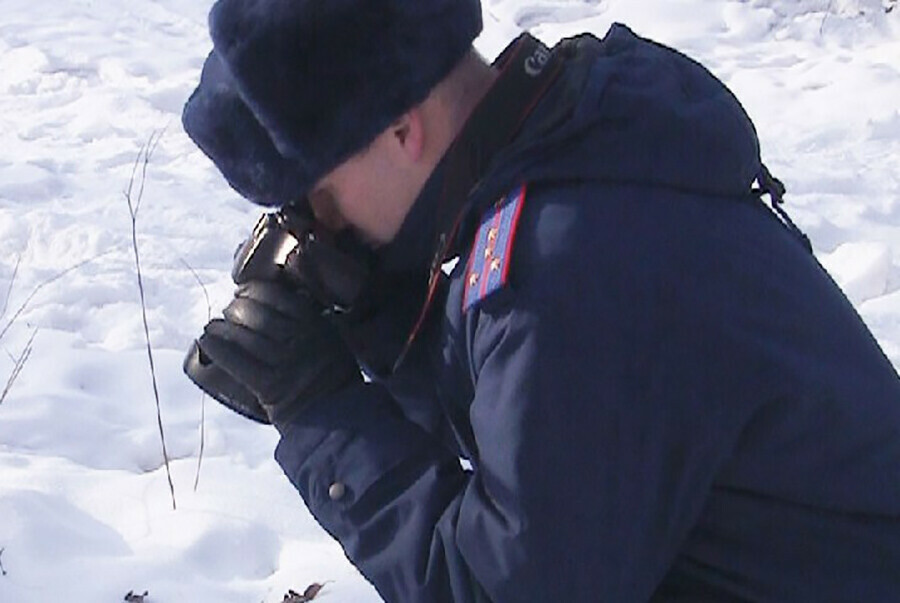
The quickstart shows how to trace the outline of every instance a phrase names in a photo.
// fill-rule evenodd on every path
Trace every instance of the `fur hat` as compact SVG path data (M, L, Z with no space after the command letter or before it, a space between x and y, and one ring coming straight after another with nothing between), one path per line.
M424 100L433 87L442 80L465 54L482 28L480 0L218 0L210 14L210 29L215 48L206 63L199 87L188 101L183 118L186 131L213 160L236 190L254 202L275 206L303 197L318 179L370 143L380 133L407 110Z
M211 158L233 188L247 199L261 205L276 206L295 199L304 193L304 187L309 185L306 173L296 161L288 160L278 152L268 133L261 125L239 95L235 83L218 55L214 50L204 64L200 84L185 106L182 117L185 130L199 147Z

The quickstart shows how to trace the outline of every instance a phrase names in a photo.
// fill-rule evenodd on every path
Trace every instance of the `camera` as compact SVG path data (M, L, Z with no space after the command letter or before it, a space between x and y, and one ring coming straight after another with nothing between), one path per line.
M285 206L276 212L263 214L258 221L250 237L237 248L231 276L237 285L253 280L273 280L284 277L293 285L303 290L320 303L325 314L345 314L354 310L361 302L372 272L372 254L349 233L332 233L321 227L311 215L296 206Z

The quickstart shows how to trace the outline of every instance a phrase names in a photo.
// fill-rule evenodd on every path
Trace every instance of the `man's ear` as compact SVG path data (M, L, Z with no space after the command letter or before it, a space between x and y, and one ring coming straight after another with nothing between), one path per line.
M419 107L414 107L405 113L392 124L389 130L397 149L407 161L417 162L424 156L425 138L425 130L422 112Z

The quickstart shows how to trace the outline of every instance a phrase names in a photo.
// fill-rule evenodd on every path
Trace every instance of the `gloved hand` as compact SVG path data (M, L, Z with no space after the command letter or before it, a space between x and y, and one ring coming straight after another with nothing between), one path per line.
M280 280L250 280L239 285L234 300L224 309L224 319L215 319L206 325L203 335L194 343L184 362L184 371L200 388L232 410L260 422L282 426L296 418L313 399L338 391L362 379L358 365L333 326L321 314L321 307L308 296Z

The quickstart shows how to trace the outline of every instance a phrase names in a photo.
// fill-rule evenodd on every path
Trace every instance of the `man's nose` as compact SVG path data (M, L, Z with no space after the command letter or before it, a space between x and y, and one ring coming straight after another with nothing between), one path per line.
M308 198L309 206L316 221L330 231L337 233L349 226L340 211L338 205L333 196L324 191L311 193Z

